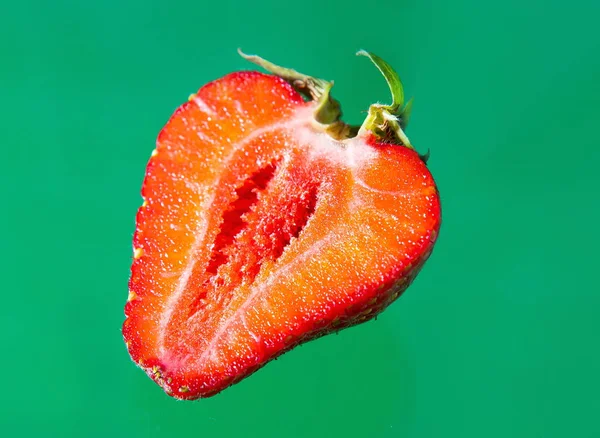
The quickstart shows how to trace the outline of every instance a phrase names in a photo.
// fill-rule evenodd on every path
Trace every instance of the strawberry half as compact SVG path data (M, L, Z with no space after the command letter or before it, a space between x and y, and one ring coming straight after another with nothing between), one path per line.
M338 103L329 96L331 83L276 66L260 58L245 56L273 73L236 72L208 84L179 107L158 136L157 145L149 161L142 191L144 202L138 213L133 245L134 253L123 333L131 357L167 394L183 400L214 395L293 347L326 334L367 321L382 311L407 288L431 253L440 225L440 204L436 186L423 158L416 153L403 131L411 104L403 106L402 88L397 75L384 61L370 53L358 52L369 57L382 72L392 90L393 105L372 105L361 128L344 125Z

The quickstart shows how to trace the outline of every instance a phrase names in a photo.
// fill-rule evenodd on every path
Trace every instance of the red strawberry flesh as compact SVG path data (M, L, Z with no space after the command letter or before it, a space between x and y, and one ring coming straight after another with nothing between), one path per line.
M313 120L314 102L306 102L287 82L275 76L252 72L239 72L210 83L178 109L158 136L157 147L149 161L142 191L144 205L138 210L130 288L123 331L132 359L172 396L186 400L210 396L249 374L297 344L370 319L392 302L409 284L431 252L440 224L440 204L434 181L422 160L411 148L379 143L369 135L337 142L321 132Z

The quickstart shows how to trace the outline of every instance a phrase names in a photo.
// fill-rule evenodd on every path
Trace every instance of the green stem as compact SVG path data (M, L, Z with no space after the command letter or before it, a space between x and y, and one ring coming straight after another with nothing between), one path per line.
M247 55L238 48L238 53L245 59L280 77L288 82L298 91L310 99L318 102L315 112L315 120L319 123L326 125L334 124L340 121L341 115L341 108L339 102L331 97L330 93L333 83L328 81L303 74L293 69L285 68L272 63L256 55Z
M392 97L392 105L373 104L370 106L368 114L359 131L359 135L367 131L371 132L379 138L383 140L390 140L399 142L403 145L414 149L403 129L407 124L412 106L412 98L403 108L404 102L404 93L402 83L398 75L392 67L386 62L375 54L361 50L356 55L368 57L383 75L389 87Z

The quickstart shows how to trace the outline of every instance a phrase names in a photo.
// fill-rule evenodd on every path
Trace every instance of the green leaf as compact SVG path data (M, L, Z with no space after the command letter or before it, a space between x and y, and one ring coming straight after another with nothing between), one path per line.
M380 71L384 77L390 89L393 101L389 108L390 112L395 113L404 105L404 93L401 81L398 75L392 67L386 62L375 54L368 52L364 50L360 50L357 54L359 56L367 56Z

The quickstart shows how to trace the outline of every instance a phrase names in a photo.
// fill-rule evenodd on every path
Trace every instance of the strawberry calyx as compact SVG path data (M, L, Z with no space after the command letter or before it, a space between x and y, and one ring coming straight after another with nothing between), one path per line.
M338 141L369 134L374 135L377 140L382 142L399 144L414 149L404 130L409 121L413 102L412 97L405 105L403 86L399 76L391 66L380 57L364 50L357 51L357 56L364 56L369 58L382 74L388 85L392 96L392 103L388 105L376 103L369 107L368 114L361 126L355 126L344 123L341 119L342 112L340 103L332 97L330 92L334 82L313 77L299 72L295 70L279 66L256 55L247 55L238 48L238 53L245 59L280 77L288 82L300 93L308 99L318 102L313 116L316 124L321 126L322 130ZM429 151L419 157L426 162L429 156Z
M392 104L388 105L378 104L372 104L369 109L368 114L359 131L359 134L365 131L373 132L379 138L385 140L395 140L403 145L414 149L404 131L409 119L412 108L412 99L404 106L404 93L402 83L398 75L392 67L386 62L375 54L362 50L357 52L357 56L363 56L368 57L383 75L390 89L392 97Z
M245 59L280 77L288 82L297 91L308 99L318 102L314 114L314 119L317 124L322 126L322 130L337 140L355 137L358 132L358 127L352 126L345 123L341 120L342 113L340 103L331 96L330 91L334 84L332 82L306 75L295 70L279 66L256 55L249 55L244 53L238 48L238 53Z

